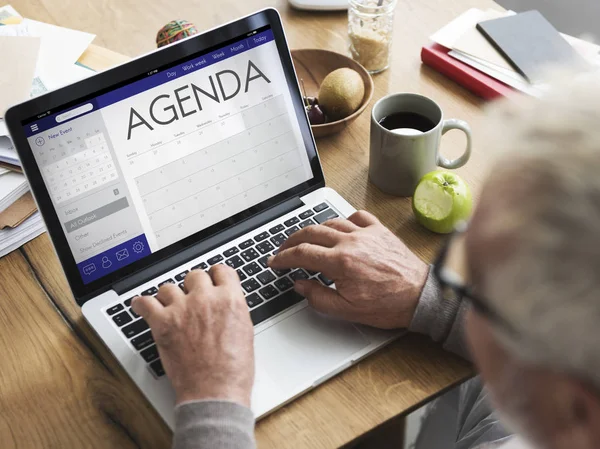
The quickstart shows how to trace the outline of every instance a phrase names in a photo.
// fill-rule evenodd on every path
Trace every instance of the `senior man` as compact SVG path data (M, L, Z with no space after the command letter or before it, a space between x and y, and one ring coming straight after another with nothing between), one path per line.
M493 122L496 132L487 136L488 145L512 151L498 163L486 182L468 230L454 233L433 269L426 265L372 215L364 211L292 234L269 264L275 268L301 267L321 272L335 281L337 291L313 281L297 281L295 287L315 309L340 318L383 328L403 328L428 335L448 349L468 358L465 340L503 422L520 436L510 437L485 404L486 393L475 380L461 387L457 434L442 447L461 449L498 446L549 449L591 449L600 447L600 180L600 91L597 80L556 90L543 99L503 108ZM177 396L174 448L249 449L255 446L253 434L254 419L249 408L253 376L253 329L236 273L223 265L212 268L210 272L192 272L186 279L187 295L171 285L162 287L156 297L136 298L132 307L148 321Z

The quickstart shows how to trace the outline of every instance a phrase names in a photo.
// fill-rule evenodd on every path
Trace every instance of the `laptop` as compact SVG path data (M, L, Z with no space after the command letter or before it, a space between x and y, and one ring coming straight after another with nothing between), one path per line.
M382 331L329 318L310 309L305 299L293 290L294 280L310 278L334 288L333 282L321 274L300 269L278 271L267 267L266 260L291 234L305 227L354 213L354 208L331 188L327 189L280 18L275 9L268 8L11 108L6 114L7 124L58 257L82 314L168 425L173 428L175 398L147 323L133 312L130 301L137 295L154 295L163 283L182 284L190 270L205 270L221 262L237 270L255 330L256 380L251 401L257 419L312 389L394 339L399 333Z

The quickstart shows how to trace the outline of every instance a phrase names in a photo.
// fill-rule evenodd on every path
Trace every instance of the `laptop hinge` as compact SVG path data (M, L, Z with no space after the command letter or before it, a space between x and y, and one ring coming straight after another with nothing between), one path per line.
M249 218L170 257L153 265L122 280L113 285L113 289L119 295L163 274L164 273L220 246L253 230L277 218L303 206L300 196L297 196L281 203L255 216Z

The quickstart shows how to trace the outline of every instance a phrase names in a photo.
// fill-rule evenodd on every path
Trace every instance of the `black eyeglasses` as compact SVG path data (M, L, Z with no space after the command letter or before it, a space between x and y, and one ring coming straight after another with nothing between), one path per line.
M515 330L509 322L488 305L489 301L480 296L473 291L473 287L467 283L468 271L465 256L464 246L459 243L464 243L465 234L467 228L466 224L458 227L449 237L444 244L434 263L433 270L433 275L443 289L452 291L460 299L467 299L472 304L473 308L476 312L492 321L510 332L515 335Z

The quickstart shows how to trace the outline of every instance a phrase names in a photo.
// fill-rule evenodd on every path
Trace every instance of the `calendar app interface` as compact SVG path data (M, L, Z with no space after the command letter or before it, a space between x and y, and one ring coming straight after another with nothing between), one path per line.
M168 69L161 70L74 106L27 123L25 131L84 284L90 282L247 209L310 179L313 175L272 32L269 28L259 30Z

